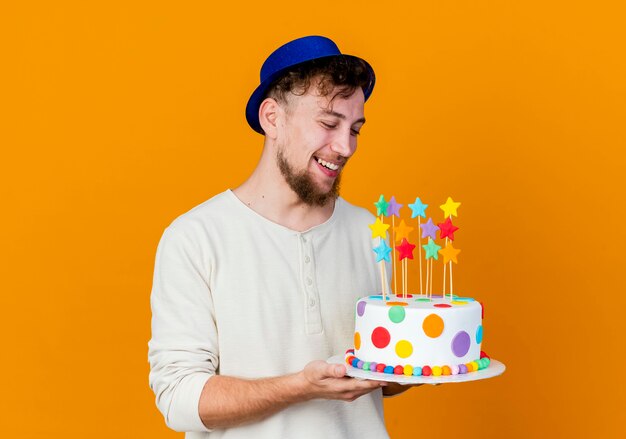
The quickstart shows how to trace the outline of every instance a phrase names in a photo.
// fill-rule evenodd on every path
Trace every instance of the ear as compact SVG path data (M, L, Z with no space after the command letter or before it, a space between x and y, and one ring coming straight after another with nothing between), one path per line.
M259 108L259 122L266 136L275 139L277 135L277 120L282 109L275 99L271 98L266 98L261 104Z

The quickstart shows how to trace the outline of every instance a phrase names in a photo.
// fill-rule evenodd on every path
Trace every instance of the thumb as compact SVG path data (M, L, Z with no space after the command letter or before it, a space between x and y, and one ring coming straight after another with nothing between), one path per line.
M346 370L345 366L338 364L332 364L334 365L329 365L329 376L338 378L343 377L346 375Z

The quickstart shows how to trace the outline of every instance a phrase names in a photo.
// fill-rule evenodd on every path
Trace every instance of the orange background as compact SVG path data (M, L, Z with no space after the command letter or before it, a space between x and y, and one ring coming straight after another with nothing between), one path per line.
M0 20L1 54L0 191L2 201L0 271L2 282L0 330L2 337L0 433L3 437L152 437L182 437L166 428L148 386L147 342L150 336L149 298L154 255L162 231L175 217L222 190L239 185L254 168L263 140L246 126L243 110L264 58L282 42L307 34L331 35L345 52L363 56L375 67L379 82L366 108L367 123L343 182L343 197L370 208L381 192L404 203L420 196L435 213L448 195L461 202L456 245L462 249L455 271L455 290L476 297L486 304L484 349L509 367L502 377L480 382L420 388L385 402L387 425L392 437L624 437L624 371L624 249L623 204L626 98L625 11L620 2L509 2L471 1L350 4L349 8L323 3L274 2L269 3L207 2L62 2L20 2L4 5Z

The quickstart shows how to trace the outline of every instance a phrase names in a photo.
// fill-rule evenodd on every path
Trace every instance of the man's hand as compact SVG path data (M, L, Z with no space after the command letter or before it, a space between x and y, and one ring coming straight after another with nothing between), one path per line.
M320 398L327 399L333 399L347 401L352 401L376 389L387 386L387 382L355 379L346 376L346 369L344 365L326 363L325 361L317 360L306 365L305 368L297 375L303 384L303 392L308 399Z

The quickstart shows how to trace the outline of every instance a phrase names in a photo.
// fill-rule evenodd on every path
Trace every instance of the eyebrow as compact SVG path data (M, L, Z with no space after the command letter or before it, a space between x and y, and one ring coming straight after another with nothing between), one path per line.
M327 114L341 119L343 120L347 119L345 115L331 110L322 110L321 113ZM353 124L360 123L364 124L367 120L363 117L354 122Z

